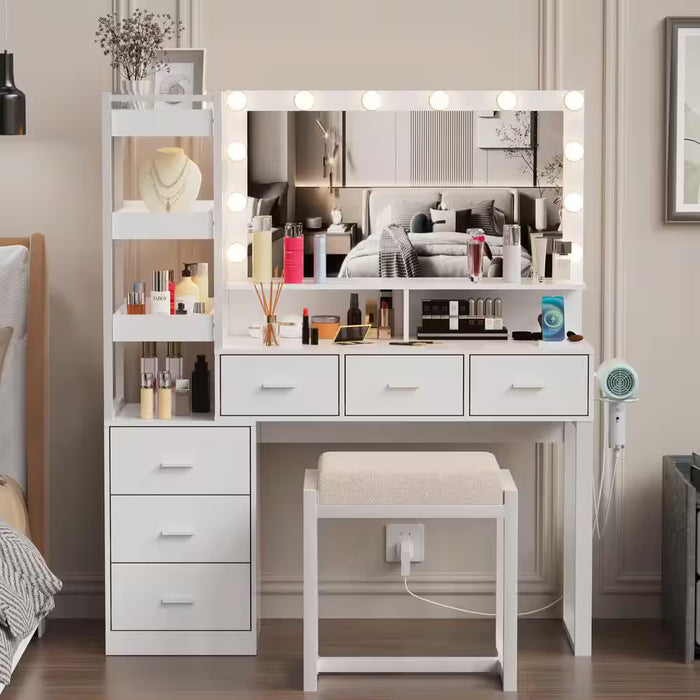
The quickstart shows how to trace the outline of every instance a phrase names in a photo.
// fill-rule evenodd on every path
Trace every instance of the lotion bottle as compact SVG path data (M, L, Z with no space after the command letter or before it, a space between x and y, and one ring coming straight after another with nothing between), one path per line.
M252 281L255 283L268 283L272 281L272 217L267 215L253 217L252 224Z
M151 420L154 416L154 378L152 373L146 372L141 375L140 404L140 418L146 420Z
M158 404L158 418L162 420L170 420L172 417L172 381L170 372L164 370L159 373Z
M190 267L194 265L193 263L185 263L183 267L182 276L182 281L175 286L175 305L183 304L188 314L194 314L194 304L199 301L199 297L200 291L198 286L193 282Z

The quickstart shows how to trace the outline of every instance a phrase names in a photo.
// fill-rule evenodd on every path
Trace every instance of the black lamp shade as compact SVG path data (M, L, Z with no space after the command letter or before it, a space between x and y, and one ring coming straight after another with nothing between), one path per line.
M24 93L17 89L14 82L13 61L13 54L5 52L0 54L0 135L24 135L26 131L26 99Z

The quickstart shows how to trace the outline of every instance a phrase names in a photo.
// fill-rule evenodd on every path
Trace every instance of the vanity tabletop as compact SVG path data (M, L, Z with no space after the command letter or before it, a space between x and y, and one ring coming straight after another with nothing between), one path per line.
M336 344L331 341L320 341L318 345L302 345L300 339L279 339L279 346L269 347L263 346L260 339L251 338L247 336L228 336L218 354L254 354L267 355L306 354L311 355L322 354L349 354L358 355L391 354L401 355L410 354L422 355L429 354L468 354L558 355L594 355L595 352L591 344L586 341L575 342L565 341L557 342L501 340L453 340L437 341L431 344L413 346L392 344L385 340L371 340L364 343L346 344ZM403 342L399 337L390 342Z

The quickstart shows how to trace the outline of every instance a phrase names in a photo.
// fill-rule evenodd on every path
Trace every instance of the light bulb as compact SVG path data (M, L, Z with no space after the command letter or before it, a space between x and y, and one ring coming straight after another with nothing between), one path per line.
M228 108L234 111L239 111L245 108L247 103L247 98L244 92L238 91L232 91L228 96L226 101Z
M571 142L565 145L564 154L566 159L572 162L578 162L583 158L584 154L584 150L583 145L577 142Z
M294 100L296 107L301 110L309 110L313 107L314 103L314 97L310 92L306 91L300 91L295 95Z
M568 212L576 213L579 212L583 207L583 199L581 195L577 193L570 193L565 196L564 201L564 206Z
M576 111L582 108L584 104L584 96L582 92L578 91L570 91L565 95L564 99L564 103L567 108L572 111Z
M227 258L230 262L237 263L243 262L247 257L247 250L245 245L241 243L234 243L227 248Z
M243 194L239 192L235 192L228 196L227 205L229 209L233 212L238 212L242 211L246 208L247 202L247 197Z
M435 91L430 95L429 102L431 107L435 110L444 110L448 108L449 102L449 96L443 91Z
M374 91L368 91L363 94L362 99L362 103L363 107L367 110L377 110L381 105L381 98L378 92Z
M583 250L581 245L577 243L573 243L571 253L571 261L576 262L583 260Z
M517 97L513 92L509 91L503 91L498 94L497 99L497 104L500 110L507 111L513 110L517 104Z
M228 146L227 151L227 155L230 160L236 162L242 161L246 158L247 152L246 146L240 142L233 142Z

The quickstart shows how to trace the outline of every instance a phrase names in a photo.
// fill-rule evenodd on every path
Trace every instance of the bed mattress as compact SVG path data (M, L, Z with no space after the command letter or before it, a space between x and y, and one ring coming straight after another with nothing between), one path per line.
M13 332L0 379L0 474L9 475L19 483L22 489L26 491L25 430L24 426L25 412L26 302L27 298L29 250L22 246L0 246L0 327L13 327Z

